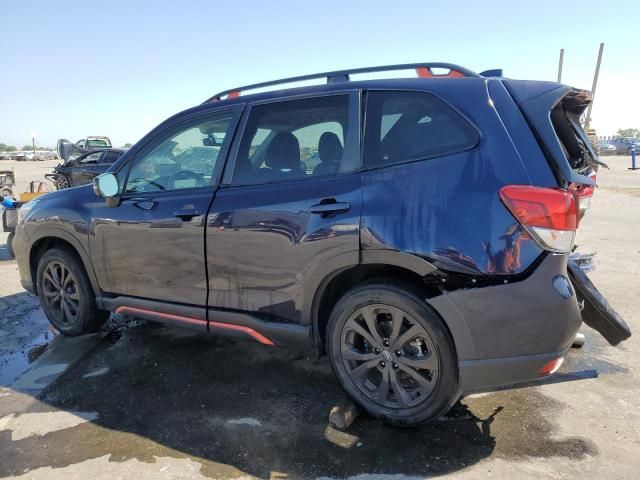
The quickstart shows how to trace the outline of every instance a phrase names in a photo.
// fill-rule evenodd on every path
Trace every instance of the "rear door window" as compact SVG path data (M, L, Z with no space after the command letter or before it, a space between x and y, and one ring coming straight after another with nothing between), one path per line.
M426 159L464 151L475 147L479 140L479 133L469 122L450 106L434 95L426 92L373 91L367 93L364 153L364 168L373 168L406 162Z
M347 94L336 95L272 102L252 107L237 154L235 167L231 184L237 185L259 184L304 179L350 172L360 168L358 121L353 121L357 106L357 97Z

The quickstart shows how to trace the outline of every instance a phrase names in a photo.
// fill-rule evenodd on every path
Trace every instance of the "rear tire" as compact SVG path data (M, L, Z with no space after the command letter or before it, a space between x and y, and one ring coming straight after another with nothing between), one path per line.
M78 259L76 255L63 248L54 248L44 253L39 261L37 271L37 290L41 305L50 323L63 334L74 336L94 332L99 329L109 316L109 312L101 311L97 307L93 290L83 266Z
M395 425L412 426L435 419L445 414L458 399L457 364L453 342L448 331L436 313L417 295L401 287L380 282L357 287L345 294L338 302L332 311L327 329L327 348L333 369L344 389L369 414Z

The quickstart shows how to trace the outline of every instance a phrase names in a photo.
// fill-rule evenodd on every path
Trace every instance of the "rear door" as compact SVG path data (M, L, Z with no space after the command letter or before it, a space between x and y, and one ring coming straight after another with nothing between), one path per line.
M359 131L359 95L356 91L319 97L301 98L256 104L245 115L242 137L234 144L234 161L225 171L225 184L217 193L207 220L207 258L209 277L209 307L213 309L233 309L251 312L281 321L306 323L303 313L303 305L310 304L315 288L311 286L320 272L329 264L356 265L359 257L359 225L361 209L361 194Z

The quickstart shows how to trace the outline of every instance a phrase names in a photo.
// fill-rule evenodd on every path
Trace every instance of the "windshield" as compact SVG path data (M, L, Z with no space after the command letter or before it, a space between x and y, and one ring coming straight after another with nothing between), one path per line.
M91 147L108 147L112 145L107 141L108 140L103 139L88 139L86 145L86 146Z

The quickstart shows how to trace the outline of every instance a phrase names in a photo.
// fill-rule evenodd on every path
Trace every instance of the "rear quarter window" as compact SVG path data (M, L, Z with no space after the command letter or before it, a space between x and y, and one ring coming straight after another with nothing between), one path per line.
M433 94L422 92L375 91L367 93L364 153L364 168L372 168L412 161L422 160L455 153L470 149L476 146L479 140L479 135L476 129L464 118L450 106Z

